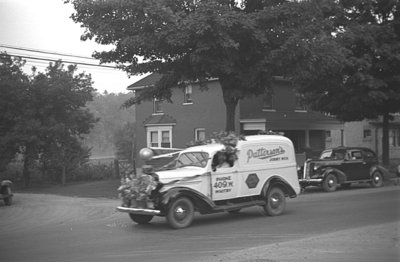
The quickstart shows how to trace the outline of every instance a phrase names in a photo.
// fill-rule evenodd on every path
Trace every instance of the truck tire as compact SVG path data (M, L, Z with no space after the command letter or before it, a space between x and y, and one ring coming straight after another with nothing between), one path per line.
M376 171L372 174L371 179L372 179L370 183L372 187L376 188L378 187L382 187L383 185L383 178L380 172Z
M336 191L338 185L336 176L333 174L328 174L323 181L322 186L324 191L328 192L332 192Z
M270 216L276 216L280 215L284 212L286 205L286 200L285 195L281 188L275 186L268 190L266 197L266 204L263 208L265 213L266 214Z
M192 222L194 217L194 206L191 200L185 197L179 197L171 203L167 211L167 215L166 217L167 221L172 228L176 229L180 229L185 228L191 225Z
M134 214L130 213L129 215L130 217L135 223L140 224L146 224L150 222L151 221L153 217L152 215L148 215Z

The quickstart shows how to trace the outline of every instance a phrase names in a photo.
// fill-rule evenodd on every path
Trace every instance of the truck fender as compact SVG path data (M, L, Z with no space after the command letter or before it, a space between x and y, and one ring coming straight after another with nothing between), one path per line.
M178 198L183 196L189 198L193 203L196 209L197 210L201 213L207 213L214 209L216 206L214 202L210 200L210 198L201 193L190 188L182 187L175 187L163 193L161 197L161 201L160 203L165 212L168 208L169 204L174 200Z
M273 186L277 186L281 188L287 197L293 198L297 196L296 192L295 191L292 187L286 180L279 176L272 176L265 182L262 191L262 196L264 197L266 196L269 189Z
M323 179L329 174L334 173L338 180L338 184L342 184L346 182L347 181L347 177L345 173L338 169L330 167L329 167L325 169L322 175Z

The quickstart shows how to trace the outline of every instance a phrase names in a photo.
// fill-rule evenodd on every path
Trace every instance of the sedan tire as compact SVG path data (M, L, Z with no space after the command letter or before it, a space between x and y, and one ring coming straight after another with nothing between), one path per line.
M372 179L370 183L372 187L376 188L378 187L382 187L383 185L383 178L380 172L376 171L372 174L371 179Z
M338 184L336 176L333 174L328 174L323 181L322 186L324 190L324 191L328 192L332 192L336 191Z

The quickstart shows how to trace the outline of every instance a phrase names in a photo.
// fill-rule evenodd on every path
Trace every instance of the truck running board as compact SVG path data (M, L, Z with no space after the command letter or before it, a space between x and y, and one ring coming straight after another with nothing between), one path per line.
M240 203L234 203L230 204L222 205L215 207L214 211L228 211L245 208L247 207L258 206L256 205L261 206L266 205L266 201L262 200L255 200L253 201L246 202Z

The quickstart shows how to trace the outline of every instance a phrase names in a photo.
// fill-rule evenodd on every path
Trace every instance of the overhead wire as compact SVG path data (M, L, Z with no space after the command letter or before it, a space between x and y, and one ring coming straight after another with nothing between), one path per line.
M30 48L14 46L4 44L0 44L0 48L1 47L8 49L23 51L34 53L35 54L23 54L14 52L14 51L10 52L8 51L7 53L12 56L19 57L25 59L36 60L39 64L39 61L55 62L60 60L64 63L75 64L79 65L99 68L106 69L118 69L118 67L110 65L95 64L91 63L73 60L67 60L60 58L55 58L39 56L36 54L45 54L55 56L55 55L60 56L75 58L84 59L88 59L98 61L98 60L91 57L87 57L78 55L61 53L62 52L49 51Z
M4 44L0 44L0 47L16 50L32 52L39 53L55 55L58 55L70 57L80 58L94 60L98 60L92 57L84 56L83 56L72 54L63 53L54 51L43 50L30 48L16 46Z

